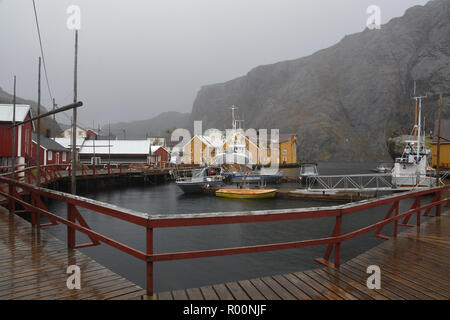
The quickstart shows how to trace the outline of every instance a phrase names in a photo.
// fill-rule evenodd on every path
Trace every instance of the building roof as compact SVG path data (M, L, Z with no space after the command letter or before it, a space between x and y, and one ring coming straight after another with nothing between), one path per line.
M57 142L51 139L41 135L40 138L40 145L44 148L48 150L55 151L67 151L67 149L63 146ZM37 143L37 134L33 133L32 136L32 138L33 142Z
M279 143L283 142L288 141L293 137L291 136L296 136L296 134L293 134L290 133L286 134L279 134ZM267 140L269 141L271 140L271 136L269 133L267 136Z
M79 152L81 154L94 154L94 145L95 147L95 154L116 154L149 155L150 153L150 141L146 140L85 140Z
M441 143L450 143L450 119L441 119L440 131ZM437 143L438 137L437 138L438 128L438 123L436 120L435 124L434 133L433 143Z
M0 122L13 122L13 104L0 104ZM27 105L16 104L16 109L15 120L20 122L24 121L27 115L30 111L30 107L31 106Z
M153 153L160 149L160 148L167 152L168 152L164 147L160 146L151 146L151 153Z
M56 139L55 137L55 141L67 149L71 149L72 147L72 139L70 138L61 138L57 137ZM83 145L85 138L77 138L76 141L76 147L79 148Z

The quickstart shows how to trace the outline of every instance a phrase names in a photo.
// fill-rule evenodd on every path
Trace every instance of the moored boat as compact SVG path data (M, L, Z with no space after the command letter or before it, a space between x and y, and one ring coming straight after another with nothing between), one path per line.
M242 199L256 199L271 198L275 197L277 189L220 189L216 191L216 196L221 197L227 198Z
M220 168L210 167L205 167L205 168L193 170L192 173L192 177L181 177L176 180L176 184L183 192L188 193L203 193L207 189L212 188L210 187L218 188L224 185L224 177L220 173Z

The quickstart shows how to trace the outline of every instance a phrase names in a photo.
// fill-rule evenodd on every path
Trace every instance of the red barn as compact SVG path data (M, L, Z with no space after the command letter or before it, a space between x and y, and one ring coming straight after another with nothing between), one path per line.
M71 160L71 153L64 147L55 141L47 137L41 136L40 139L41 148L40 151L40 165L63 164L69 164ZM36 164L37 154L37 135L33 133L33 143L32 148L33 160L33 164Z
M11 127L13 120L13 104L0 104L0 166L7 166L11 165L12 147L12 140L13 130ZM32 153L31 150L33 126L32 121L15 128L16 136L16 155L18 164L22 164L31 160ZM15 122L22 122L31 119L30 105L16 105Z

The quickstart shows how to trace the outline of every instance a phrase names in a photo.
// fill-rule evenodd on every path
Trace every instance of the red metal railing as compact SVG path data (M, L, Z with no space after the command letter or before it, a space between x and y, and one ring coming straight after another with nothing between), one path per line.
M148 294L153 295L153 263L163 261L198 258L289 249L311 246L327 245L324 256L314 260L328 267L340 267L340 251L341 243L347 240L375 230L375 236L385 239L390 237L380 234L384 226L390 223L394 223L393 237L397 236L399 226L415 226L408 223L412 216L416 215L416 225L420 227L422 211L424 216L428 216L434 206L438 217L441 212L441 205L449 206L450 198L442 199L442 192L450 189L449 186L409 192L338 206L328 207L242 212L175 215L151 215L121 208L116 206L69 194L39 187L23 182L0 176L0 182L8 186L7 191L0 191L0 195L8 199L8 208L11 213L31 212L33 225L39 227L54 225L60 223L67 225L67 242L69 248L81 248L97 245L104 243L146 262L146 288ZM197 226L277 221L320 218L327 217L335 219L335 225L331 236L325 238L231 248L155 254L154 249L153 229L160 228ZM142 252L92 230L83 218L77 207L84 208L138 225L146 229L146 251ZM370 208L380 207L384 205L391 205L383 220L357 230L342 234L341 229L344 216L357 213ZM41 198L49 198L67 202L67 218L65 219L53 213L49 212ZM406 199L415 199L411 208L404 213L399 213L399 202ZM76 244L76 231L86 234L92 242L83 244ZM421 204L422 197L434 194L434 198L427 204ZM50 222L44 225L40 223L40 215L47 216ZM22 197L23 194L31 195L30 202L25 201ZM25 210L15 211L15 204L20 204ZM333 263L329 258L334 249Z

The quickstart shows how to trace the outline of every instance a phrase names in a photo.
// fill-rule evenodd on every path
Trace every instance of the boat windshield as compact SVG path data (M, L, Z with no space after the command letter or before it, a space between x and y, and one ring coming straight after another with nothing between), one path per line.
M204 169L196 169L192 171L192 177L196 178L205 176L204 171Z
M302 173L308 173L308 174L312 173L316 173L316 169L315 166L304 166L306 167L302 167Z

